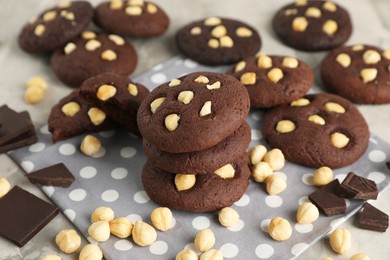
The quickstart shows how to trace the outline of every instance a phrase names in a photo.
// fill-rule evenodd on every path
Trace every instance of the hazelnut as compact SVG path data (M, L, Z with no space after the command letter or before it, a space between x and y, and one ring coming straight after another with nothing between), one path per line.
M102 101L105 101L109 99L115 95L117 91L117 90L114 86L105 84L99 87L96 93L97 98Z
M129 6L125 9L125 13L128 15L133 16L137 16L142 14L142 8L139 6Z
M336 57L336 61L342 66L346 68L350 66L351 62L351 58L348 54L344 53L341 53Z
M169 114L165 119L164 121L166 129L171 132L175 131L179 125L180 116L177 114Z
M284 178L276 174L272 174L265 179L266 185L266 189L268 194L271 195L276 195L282 192L287 188L287 184Z
M280 133L288 133L294 131L296 127L294 123L295 122L293 122L289 120L282 120L278 122L276 127L276 131Z
M207 84L206 86L208 90L219 89L221 86L221 82L219 81L217 81L212 84L211 85Z
M104 242L108 240L110 235L110 231L109 222L107 221L95 221L97 222L93 222L88 229L88 234L95 240L99 242Z
M161 207L154 209L151 214L151 220L153 225L158 229L162 231L166 231L172 227L173 223L173 217L172 213L170 209L166 207Z
M355 51L360 51L364 49L365 48L364 45L358 44L360 45L356 45L352 46L352 50Z
M68 42L64 48L64 53L68 55L69 54L73 52L76 48L76 46L73 42L69 42L69 44Z
M208 46L213 49L219 48L219 41L215 39L210 39L208 42Z
M144 0L128 0L128 5L134 5L143 6L144 2Z
M116 45L121 46L125 44L125 41L121 36L113 34L111 34L108 36L109 40L113 41Z
M57 12L55 11L49 11L45 13L44 12L43 19L46 23L47 22L51 21L55 19L57 15Z
M106 114L101 110L95 107L93 107L88 110L88 115L92 123L96 126L102 124L106 117Z
M158 106L159 108L164 101L165 101L165 97L161 97L156 99L150 104L151 112L154 113L155 113L158 108Z
M249 150L248 154L250 161L251 164L254 165L262 161L262 160L264 156L267 152L267 148L263 145L256 145Z
M258 182L265 182L266 178L272 175L273 173L273 171L269 164L266 162L259 162L254 165L252 169L252 175L255 181Z
M11 186L9 182L4 178L0 178L0 198L4 196L11 190Z
M175 183L176 189L179 191L187 190L191 188L195 185L196 181L196 179L195 175L191 174L176 174L174 181Z
M333 260L333 258L329 257L325 257L321 258L321 260Z
M37 87L29 87L31 88L27 88L24 95L25 102L28 104L35 104L41 102L44 96L45 90L41 88Z
M284 77L283 72L280 68L274 68L270 70L267 74L267 78L274 83L277 83Z
M104 207L99 207L95 209L93 213L91 215L91 222L104 221L112 221L114 218L114 212L111 208L102 206Z
M353 254L355 255L351 256L350 260L370 260L370 258L368 257L369 256L363 253L356 253L358 254Z
M284 14L287 16L296 15L298 11L297 9L288 9L284 11Z
M295 3L296 6L303 6L307 5L307 0L296 0Z
M240 27L236 29L236 35L243 38L245 37L249 37L253 35L251 34L253 34L251 30L245 27Z
M345 111L346 111L344 107L337 103L333 102L327 102L324 106L325 110L329 112L341 113L345 113Z
M101 53L101 59L108 61L112 61L117 59L117 55L114 51L110 50L106 50Z
M71 21L75 20L75 16L73 12L65 11L67 10L62 10L60 14L60 15L66 19Z
M239 215L237 212L237 211L230 207L225 207L219 211L218 216L219 221L222 226L229 227L236 225L239 220Z
M88 40L85 45L85 49L88 51L93 51L100 47L101 45L101 44L98 40L92 39L90 40Z
M226 35L227 34L227 30L225 26L223 25L219 25L217 26L211 30L211 35L216 38L220 38Z
M279 170L283 168L285 163L285 159L283 154L281 150L276 148L277 149L273 149L265 154L263 160L263 161L268 163L274 171L275 171Z
M257 67L258 66L259 68L268 69L266 68L271 68L272 66L272 60L269 56L262 54L261 53L258 57Z
M238 72L243 70L246 66L246 62L244 61L240 61L235 67L235 72Z
M345 135L339 132L336 132L332 134L330 138L331 139L331 143L337 148L343 148L347 146L349 142L350 139Z
M366 50L363 55L363 59L366 64L376 64L381 60L381 56L380 53L374 50Z
M110 9L115 10L121 9L123 5L123 1L121 0L111 0L110 5Z
M190 91L183 91L179 93L178 97L178 101L179 101L185 104L188 104L193 100L194 96L194 92Z
M129 94L133 96L137 96L138 94L138 89L136 85L131 83L129 83L128 86L128 90Z
M362 78L364 83L367 83L373 81L377 77L378 71L377 69L373 68L365 68L367 69L362 69L360 73L361 78Z
M383 52L383 56L386 58L384 59L390 60L390 48L389 50L386 50Z
M215 26L221 23L222 22L220 18L216 17L207 17L209 18L205 19L204 24L207 26Z
M285 57L283 60L282 64L284 67L291 68L297 68L299 64L298 60L296 58L290 57Z
M223 179L233 178L235 174L235 170L233 166L231 164L227 164L223 166L216 170L215 171L214 173Z
M85 246L84 246L79 255L79 260L99 260L103 259L103 254L99 246L93 244L89 244Z
M30 18L29 23L30 24L34 24L38 19L38 17L36 16L34 16Z
M172 79L168 85L170 86L168 87L172 87L177 86L181 84L181 80L177 79Z
M59 8L67 8L71 6L71 2L67 1L62 1L56 6Z
M204 252L212 248L215 243L215 236L213 232L210 229L206 228L208 229L204 229L198 232L195 237L195 246L200 252Z
M96 38L96 33L95 33L91 31L84 31L82 34L82 38L85 39L92 39Z
M330 35L330 36L335 34L336 33L338 29L338 25L336 21L332 20L327 20L323 25L322 29L325 34Z
M323 186L329 184L332 180L333 182L333 173L331 168L325 166L319 168L314 172L313 179L313 184L316 186Z
M45 79L41 77L37 76L36 76L29 79L26 85L27 88L39 88L43 90L46 90L48 87L48 85Z
M99 140L95 137L91 135L86 135L83 139L80 146L80 150L86 155L88 156L92 156L96 154L100 151L101 147L101 144Z
M325 125L326 122L325 122L324 118L318 115L312 115L308 117L308 121L309 121L315 124L321 125Z
M61 260L61 257L55 254L50 254L48 255L43 256L39 259L42 260Z
M132 232L132 236L135 243L140 246L148 246L154 243L157 237L157 234L154 228L148 224L144 222L140 221L136 221L135 225L133 227Z
M158 10L157 6L151 3L148 3L146 7L147 12L151 14L155 14Z
M305 98L301 98L292 102L291 103L290 105L293 106L305 106L309 104L310 104L310 100L309 100Z
M40 24L36 26L34 30L34 34L39 37L43 35L46 29L46 27L44 25Z
M272 219L269 225L269 233L272 238L277 241L284 241L290 238L292 233L292 229L290 224L287 220L280 217L277 217Z
M190 32L192 35L200 35L202 33L202 29L201 28L197 26L198 27L193 27Z
M292 23L292 29L295 31L301 32L305 31L308 25L308 22L306 18L304 17L295 17Z
M110 233L120 238L126 238L130 236L132 232L133 225L131 221L128 218L124 217L119 217L121 218L117 218L109 222Z
M254 85L256 82L256 73L254 72L246 72L242 74L240 78L241 83L245 85Z
M79 104L75 102L71 101L73 102L69 102L62 106L61 111L67 116L71 117L78 113L79 112L81 108Z
M330 244L332 248L336 253L343 254L347 252L348 252L351 247L351 236L350 232L347 229L343 228L336 228L330 236Z
M63 230L59 232L56 236L55 241L60 250L65 253L69 254L73 253L78 250L81 244L81 239L80 237L75 230L71 229L72 230Z
M211 249L205 252L200 256L200 260L223 260L223 255L221 250L217 249Z
M198 76L194 81L197 83L201 83L205 84L209 83L209 79L206 77L202 75Z
M211 112L211 108L212 102L210 101L206 101L202 107L199 113L200 118L201 117L206 116L210 114L211 114L212 110Z
M229 36L225 35L220 38L220 45L221 47L232 48L234 46L234 42L232 38Z
M337 7L333 2L329 1L325 1L325 2L322 7L326 10L331 12L335 12L337 9Z
M320 9L315 7L309 7L308 9L307 7L305 14L307 17L320 18L322 14Z
M319 216L319 211L315 205L313 203L309 202L304 202L306 203L301 204L299 208L298 209L296 217L299 224L310 224L317 220Z
M189 249L183 249L183 250L179 252L176 256L175 260L198 260L198 258L197 254L193 251Z

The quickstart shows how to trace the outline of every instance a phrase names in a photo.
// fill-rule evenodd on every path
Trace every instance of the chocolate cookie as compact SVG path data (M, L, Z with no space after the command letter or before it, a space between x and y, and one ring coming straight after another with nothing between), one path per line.
M52 109L48 121L48 126L49 130L52 134L52 139L53 143L63 140L88 132L101 131L113 128L115 125L111 119L107 117L105 113L98 108L89 106L82 102L78 96L78 91L74 91L62 99Z
M246 57L253 55L261 48L261 40L259 35L255 29L247 24L236 20L214 17L209 17L203 20L193 22L185 26L178 31L176 35L176 43L178 48L183 54L200 63L208 65L219 65L235 63Z
M84 31L81 36L68 43L65 47L57 50L53 55L51 59L51 66L54 72L59 79L66 84L75 87L79 87L86 79L106 72L110 72L122 75L127 76L135 69L137 62L137 55L131 43L126 41L121 37L117 35L111 35L103 33L97 33L89 31Z
M137 114L139 106L145 97L149 94L149 90L145 86L133 82L127 77L111 73L104 73L86 80L81 86L79 92L79 96L87 103L92 106L96 106L106 113L108 116L118 123L124 125L132 132L138 135L140 135L137 124Z
M327 88L333 92L346 98L353 102L367 104L377 104L390 103L390 50L384 51L379 48L367 45L356 45L347 47L341 47L332 51L326 56L322 62L321 71L322 80Z
M249 57L236 64L228 73L238 79L247 89L252 107L270 107L291 102L305 95L313 83L314 77L312 70L307 64L295 58L283 56L269 56L261 54L254 57Z
M145 154L152 165L165 171L179 173L201 174L211 172L223 166L241 156L246 150L251 140L251 135L250 126L246 123L245 123L231 135L216 145L210 148L196 152L182 153L169 153L162 151L145 139L143 139L143 146Z
M277 12L273 19L273 26L274 30L281 40L287 45L296 49L307 51L314 51L329 50L341 45L348 40L352 32L352 24L348 13L345 9L331 1L317 1L297 0L296 2L285 6Z
M245 192L249 182L250 172L247 160L243 156L238 161L231 164L234 169L234 177L224 179L214 173L203 174L195 176L195 184L189 189L179 191L175 183L175 174L163 171L155 167L148 161L143 168L142 176L142 180L145 191L151 199L160 205L174 209L195 212L206 212L218 210L231 205L236 201L240 199Z
M197 72L183 76L178 79L174 79L154 89L143 101L138 112L138 125L143 137L158 148L160 150L171 153L184 153L198 151L207 149L219 143L232 134L245 122L249 109L249 99L248 94L245 88L241 83L231 76L222 73L202 72Z
M276 107L267 112L264 117L262 123L262 130L263 136L268 143L273 147L281 149L286 158L290 161L316 168L323 166L334 168L342 167L351 164L360 158L367 148L369 139L369 133L368 126L363 117L354 105L346 99L335 95L327 94L315 94L313 95L308 95L289 104Z
M34 53L38 53L49 52L61 47L79 35L87 26L92 19L93 15L93 9L90 3L83 1L76 1L74 2L64 2L59 4L55 7L46 10L38 16L35 16L25 25L20 33L18 41L21 48L27 52Z
M118 0L108 2L104 2L97 6L95 10L95 16L94 20L96 24L103 28L105 31L121 35L137 37L144 37L157 36L163 34L167 29L169 25L169 19L166 13L157 5L151 2L147 2L142 0L132 0L128 1Z

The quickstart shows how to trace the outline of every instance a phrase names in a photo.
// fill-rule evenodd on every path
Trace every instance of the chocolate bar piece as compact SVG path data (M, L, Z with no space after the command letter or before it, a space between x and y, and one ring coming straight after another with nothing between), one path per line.
M68 169L63 163L59 163L36 171L31 173L27 175L31 183L51 186L55 186L68 187L73 183L75 179L71 172Z
M336 193L340 197L351 199L365 200L372 199L377 199L378 193L378 189L376 183L373 181L363 177L357 175L352 172L350 172L341 184Z
M10 240L18 246L22 247L56 216L60 210L57 207L41 199L17 186L14 186L5 196L0 199L0 235Z
M358 221L359 228L366 229L374 231L385 232L387 229L389 225L389 216L375 207L368 203L364 203L366 204L364 205Z
M318 190L309 195L309 200L319 208L319 210L323 212L326 216L331 216L340 214L344 214L346 210L346 206L345 199L338 197L335 193L338 188L339 188L340 184L337 178L335 180Z
M27 117L24 113L18 113L14 111L7 106L5 105L0 107L0 124L2 125L0 128L0 146L4 145L13 139L25 133L34 128L34 127L27 113Z

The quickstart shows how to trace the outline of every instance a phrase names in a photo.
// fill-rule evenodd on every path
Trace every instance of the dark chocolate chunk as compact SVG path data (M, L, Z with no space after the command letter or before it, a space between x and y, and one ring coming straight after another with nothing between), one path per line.
M16 186L8 192L5 196L0 199L0 235L10 240L19 247L23 246L33 237L57 215L59 211L57 207L41 199L17 186Z
M29 117L27 119L25 114L16 112L11 109L6 105L0 106L0 123L2 126L0 129L0 146L5 145L6 143L19 136L34 128L34 127Z
M386 162L386 165L389 170L390 170L390 161Z
M366 229L374 231L385 232L387 229L389 225L389 218L387 214L381 211L370 204L369 203L365 203L365 205L364 205L358 221L359 228Z
M29 178L30 182L35 184L37 183L43 185L55 186L68 187L73 183L75 179L71 172L68 169L63 163L59 163L36 171L26 175Z
M338 197L335 193L338 188L339 188L340 184L337 178L335 180L318 190L309 195L309 200L318 207L320 211L321 211L327 216L331 216L340 214L344 214L346 210L346 206L345 199Z
M350 172L344 180L338 189L336 193L339 196L344 198L353 199L365 200L372 199L377 199L378 193L378 189L375 182L366 178L357 175L352 172Z

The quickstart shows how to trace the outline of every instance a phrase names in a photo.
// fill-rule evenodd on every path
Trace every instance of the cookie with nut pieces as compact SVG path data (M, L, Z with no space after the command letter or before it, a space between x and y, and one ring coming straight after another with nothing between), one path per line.
M384 50L374 46L358 44L357 45L341 47L330 52L324 59L321 66L321 77L324 84L329 90L350 100L355 103L368 104L377 104L390 103L390 50Z
M352 32L352 26L349 14L344 8L332 1L318 1L298 0L293 3L287 5L281 8L275 15L273 19L273 29L281 40L287 45L296 49L307 51L319 51L332 49L341 45L348 40Z
M64 47L57 50L53 55L51 59L51 66L58 79L70 86L74 87L78 87L88 78L107 72L115 73L120 75L127 76L131 74L135 68L137 63L137 55L132 44L120 36L114 34L98 33L91 31L84 31L79 37L67 43Z
M90 3L85 1L61 2L60 3L54 7L46 10L37 16L32 17L22 29L19 35L18 42L20 47L27 52L32 53L43 53L53 51L58 48L62 47L68 42L78 36L87 26L92 19L93 15L93 9Z
M237 80L231 76L222 73L204 72L191 73L163 84L156 88L145 98L140 107L137 118L139 128L143 137L158 148L160 150L171 153L182 153L193 152L207 149L221 142L235 131L245 122L249 109L249 96L244 86Z
M299 99L288 104L276 107L268 111L264 116L262 123L262 130L263 136L270 146L279 148L283 153L287 160L304 165L312 167L318 167L326 165L332 168L338 168L351 164L360 158L367 148L369 139L369 131L367 123L356 107L349 101L339 96L328 94L312 94Z
M250 96L251 107L271 107L291 102L305 95L313 83L314 77L312 70L307 64L293 57L268 55L260 53L260 54L246 58L235 65L228 73L238 79L246 88Z
M111 118L119 124L125 125L131 132L140 135L137 124L137 113L140 105L145 97L149 94L149 90L141 84L135 83L128 77L110 73L104 73L88 79L80 86L79 95L87 104L100 108L103 111Z
M169 18L162 8L152 2L140 0L131 0L127 1L121 0L110 0L112 1L100 3L95 9L95 15L94 20L96 24L104 29L105 31L121 35L136 37L148 37L161 35L168 29L169 23Z
M237 20L217 17L209 17L207 18L193 22L181 28L176 34L176 43L179 50L188 57L202 64L211 65L216 65L231 64L239 61L258 52L261 46L261 39L257 31L249 25Z
M48 121L48 128L52 135L52 139L53 143L73 137L87 132L91 132L107 130L113 128L116 124L101 110L96 107L93 107L82 102L78 95L78 91L74 91L67 96L61 99L51 110Z

